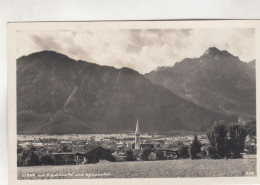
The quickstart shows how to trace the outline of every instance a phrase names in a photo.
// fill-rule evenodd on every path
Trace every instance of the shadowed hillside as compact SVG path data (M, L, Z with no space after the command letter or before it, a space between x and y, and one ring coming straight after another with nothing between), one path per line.
M140 128L142 132L169 132L178 129L192 130L195 131L206 130L214 121L219 120L236 121L235 117L222 115L208 110L175 95L171 91L160 85L153 84L142 75L132 69L126 68L117 69L112 67L104 66L82 61L76 61L56 52L48 51L43 51L17 59L17 122L18 134L39 134L43 133L50 134L91 133L108 133L134 131L137 116L140 123Z
M256 119L256 92L255 69L255 60L248 63L240 61L238 57L234 56L226 51L221 51L213 47L207 50L200 58L187 58L171 67L164 67L146 74L145 77L153 82L153 83L161 85L168 89L175 94L198 105L206 108L215 112L218 112L229 116L234 115L238 117L241 123L255 121Z

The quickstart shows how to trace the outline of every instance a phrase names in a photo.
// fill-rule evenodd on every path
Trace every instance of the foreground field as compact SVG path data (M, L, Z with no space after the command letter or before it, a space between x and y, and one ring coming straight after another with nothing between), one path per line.
M221 160L212 160L208 159L196 160L188 160L179 160L157 161L147 161L125 162L101 162L97 164L79 165L55 166L46 166L24 167L18 167L18 179L67 179L90 178L152 178L160 178L166 177L170 178L177 177L221 177L244 176L256 176L256 159L243 159Z

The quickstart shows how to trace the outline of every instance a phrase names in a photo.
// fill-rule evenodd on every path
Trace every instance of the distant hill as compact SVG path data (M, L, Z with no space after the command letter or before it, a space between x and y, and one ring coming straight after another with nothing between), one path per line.
M207 130L212 123L217 120L235 121L236 117L228 116L208 110L182 98L177 96L163 86L154 84L132 69L126 68L117 69L113 67L99 65L83 61L78 61L71 59L64 55L50 51L42 51L17 59L17 130L18 134L60 134L83 133L113 133L134 131L137 117L139 120L141 132L151 132L155 133L168 132L181 129L186 130L200 131Z
M226 51L221 51L213 46L207 50L200 58L187 58L171 67L164 67L159 70L155 70L149 73L145 74L145 77L153 82L153 83L161 85L168 89L175 94L183 98L207 109L227 115L227 116L234 115L238 117L241 123L255 121L256 119L256 90L255 67L255 60L248 63L240 61L240 59Z

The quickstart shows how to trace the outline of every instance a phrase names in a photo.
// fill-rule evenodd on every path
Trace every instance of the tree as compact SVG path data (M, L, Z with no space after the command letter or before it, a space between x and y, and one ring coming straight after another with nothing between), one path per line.
M28 156L27 156L26 160L25 160L27 165L30 166L34 166L39 164L39 158L37 154L33 151L30 151Z
M151 148L146 148L142 151L141 158L143 160L148 160L148 156L151 154L152 150Z
M188 158L189 156L189 147L185 145L181 146L181 147L179 151L179 157L182 158Z
M242 157L241 154L244 150L245 148L245 141L247 134L247 133L246 129L242 126L237 124L234 124L229 127L229 132L228 151L230 153L230 157L233 158L240 158Z
M156 156L157 160L163 160L164 158L163 150L161 149L157 149L156 152Z
M204 148L201 152L201 156L202 158L206 158L207 156L207 152Z
M26 162L26 158L27 158L29 154L29 150L23 150L25 149L22 150L20 155L18 155L17 162L18 167L19 166L23 166L27 165Z
M249 154L256 154L256 146L254 145L247 145L246 147L248 155Z
M23 149L22 148L21 153L22 154L18 155L17 161L17 165L20 166L29 166L38 165L39 163L39 158L37 153L36 152L35 146L34 148L33 146L28 149Z
M256 122L248 122L250 123L246 123L244 128L246 129L249 137L251 139L256 137Z
M227 135L228 131L226 127L223 122L219 122L214 124L207 134L210 144L209 149L208 147L209 156L214 159L220 159L226 157L227 151L226 152L227 139Z
M40 153L39 156L39 164L50 165L54 164L53 163L53 160L51 155L46 153Z
M136 161L136 157L133 153L133 150L130 149L126 151L126 155L125 160L128 161Z
M21 154L23 150L23 146L22 148L19 144L17 147L17 154Z
M197 135L195 135L191 145L190 148L190 155L191 159L195 159L198 158L197 153L198 155L201 151L201 144L199 140L198 139Z
M61 155L52 155L51 159L55 165L59 165L63 164L63 159Z

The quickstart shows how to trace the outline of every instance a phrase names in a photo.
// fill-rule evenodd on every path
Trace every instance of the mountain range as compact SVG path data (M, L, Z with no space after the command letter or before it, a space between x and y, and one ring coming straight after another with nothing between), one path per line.
M188 58L176 63L171 67L163 67L146 74L145 77L153 82L153 83L161 85L165 87L178 96L210 110L229 116L236 116L241 123L244 123L256 120L256 95L255 60L248 62L243 62L237 57L224 50L223 52L213 46L207 50L200 58Z
M24 56L17 59L17 134L60 134L109 133L115 133L134 132L136 121L138 117L141 132L156 133L164 133L178 130L201 131L206 131L215 121L224 120L228 123L237 121L237 119L250 120L255 119L255 62L245 63L225 51L220 51L215 48L209 48L204 55L197 59L185 59L171 67L164 67L144 75L140 74L136 71L126 67L119 69L113 67L100 65L80 60L74 60L62 54L51 51L43 51Z

